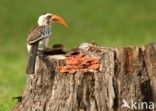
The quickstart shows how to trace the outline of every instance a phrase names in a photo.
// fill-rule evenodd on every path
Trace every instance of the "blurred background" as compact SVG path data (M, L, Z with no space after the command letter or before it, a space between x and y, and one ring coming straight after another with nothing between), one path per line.
M46 12L52 12L61 16L67 21L69 27L66 29L58 24L53 24L53 37L50 41L49 48L53 44L60 43L64 44L68 48L76 47L83 42L90 42L94 41L98 44L103 46L116 47L130 46L147 44L147 43L156 41L156 0L92 0L23 0L0 0L0 111L7 111L13 107L16 103L16 101L10 98L21 95L23 91L26 80L27 75L25 73L27 58L26 41L27 35L31 28L37 24L38 16Z

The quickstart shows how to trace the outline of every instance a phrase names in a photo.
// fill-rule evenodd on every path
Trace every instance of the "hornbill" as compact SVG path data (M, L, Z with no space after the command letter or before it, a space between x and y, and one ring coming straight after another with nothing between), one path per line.
M51 24L54 22L58 23L66 27L67 27L67 25L63 18L62 18L59 16L51 13L47 13L45 14L44 14L40 16L39 15L38 22L38 26L34 27L28 35L27 40L27 47L29 54L29 58L27 66L26 73L31 74L33 74L35 69L35 65L37 52L40 46L43 50L44 49L48 48L48 45L49 39L52 33L51 28Z

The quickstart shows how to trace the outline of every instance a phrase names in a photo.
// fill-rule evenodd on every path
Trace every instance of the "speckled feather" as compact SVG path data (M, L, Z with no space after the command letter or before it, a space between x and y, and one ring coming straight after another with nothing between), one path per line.
M50 37L51 33L51 28L48 26L37 26L35 27L34 27L28 35L27 42L30 44L32 44L43 39Z

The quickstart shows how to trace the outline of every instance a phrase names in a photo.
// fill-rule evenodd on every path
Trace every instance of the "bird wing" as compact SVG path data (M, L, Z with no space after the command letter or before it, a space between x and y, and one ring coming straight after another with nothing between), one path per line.
M32 44L43 39L44 38L43 34L44 36L44 33L46 26L38 26L34 27L28 35L27 42L30 44Z

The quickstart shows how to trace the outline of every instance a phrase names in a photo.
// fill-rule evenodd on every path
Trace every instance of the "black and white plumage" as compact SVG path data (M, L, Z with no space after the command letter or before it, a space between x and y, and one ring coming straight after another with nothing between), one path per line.
M29 35L28 34L27 45L28 52L30 52L33 42L34 43L39 41L39 45L42 46L43 46L43 48L49 47L48 46L49 38L51 35L52 34L51 27L47 26L38 26L34 28L33 28Z
M27 43L27 47L29 54L29 59L27 67L26 73L31 74L33 74L34 73L36 57L38 48L41 47L43 49L48 48L48 45L49 39L52 33L51 28L51 24L54 22L56 22L65 26L66 28L67 26L67 25L63 19L59 16L49 13L47 13L45 14L40 16L38 20L38 26L34 27L30 33L28 34Z

